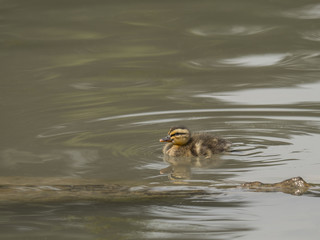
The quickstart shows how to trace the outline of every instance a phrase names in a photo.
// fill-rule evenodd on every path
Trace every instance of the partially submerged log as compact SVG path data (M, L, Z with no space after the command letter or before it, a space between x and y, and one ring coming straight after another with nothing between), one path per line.
M267 183L257 182L259 181L251 182L247 182L241 185L244 188L254 190L258 192L281 192L296 195L301 195L307 191L310 187L311 185L306 182L303 178L299 177L294 177L289 179L288 179L278 183L272 183L274 184Z
M209 192L207 187L202 187L185 185L159 184L152 184L144 182L130 183L132 182L116 182L118 183L104 182L103 180L83 179L51 178L37 178L10 177L6 178L0 178L0 202L12 203L17 202L54 202L58 201L62 202L79 201L102 201L107 202L136 201L166 198L182 198L197 195L207 195Z
M164 184L134 183L136 184L122 182L116 183L106 183L100 180L53 178L0 178L0 202L32 202L73 201L130 201L155 199L164 198L183 198L198 195L207 195L211 194L213 189L220 188L243 188L261 192L273 192L277 191L297 195L301 195L309 189L310 184L306 183L302 178L298 177L292 178L278 183L270 184L266 184L259 182L252 182L231 186L229 185L216 187L213 185L202 186L189 184L178 185L172 184Z

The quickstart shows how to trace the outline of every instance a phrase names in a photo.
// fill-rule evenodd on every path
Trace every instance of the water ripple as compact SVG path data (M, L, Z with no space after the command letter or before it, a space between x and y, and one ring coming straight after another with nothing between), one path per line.
M99 149L96 153L100 156L107 156L108 161L103 160L97 163L111 168L115 161L120 162L125 166L129 164L131 174L141 174L145 178L167 178L167 175L159 175L160 171L169 167L171 163L162 158L161 148L164 146L157 140L164 136L172 125L183 124L188 120L188 126L193 131L202 131L222 136L233 143L232 152L221 156L219 155L213 160L190 166L191 180L211 180L242 179L246 181L251 180L268 180L267 178L261 179L261 171L271 171L262 176L274 176L273 171L281 171L276 175L281 176L287 172L287 166L291 166L289 178L294 175L315 174L313 152L317 151L316 143L320 137L319 112L317 108L294 107L245 107L194 109L184 109L164 111L142 112L127 114L101 117L88 122L79 122L75 125L66 124L51 129L39 135L39 139L56 144L62 144L75 149ZM105 175L105 171L99 172L99 169L95 169L95 176ZM296 160L303 160L303 167L299 167L301 161ZM92 160L83 163L92 165ZM299 170L294 172L291 168ZM300 93L295 93L296 98ZM88 155L82 155L87 159Z
M301 19L319 19L320 17L320 4L316 4L312 5L308 5L301 8L291 10L284 12L284 14L283 15L287 17Z
M313 41L320 41L320 32L319 30L315 30L313 31L309 31L303 32L301 33L302 37L302 38Z
M291 55L288 54L263 54L259 55L251 55L243 56L235 58L225 59L218 61L222 64L226 65L230 65L246 67L259 67L276 65L282 61L287 57Z
M212 118L213 117L188 117L184 118L170 118L155 120L145 121L135 122L131 124L136 125L145 125L158 124L162 123L177 122L187 121L194 120L200 120Z
M305 52L285 53L273 53L257 54L247 55L222 59L210 58L192 60L187 63L187 65L194 68L203 69L209 69L231 67L244 67L248 68L265 67L282 67L286 69L301 70L318 71L320 62L320 52L304 51Z
M246 227L243 227L243 217L245 213L244 211L240 210L245 203L238 200L237 199L233 201L229 199L229 202L220 202L216 204L211 200L211 207L205 206L184 205L180 206L150 206L145 211L148 215L152 217L156 216L157 218L150 221L146 222L146 230L143 235L149 239L177 238L190 239L215 239L220 236L221 232L230 238L236 238L238 232L246 231L250 230ZM238 212L230 211L230 206L237 206Z
M243 112L241 111L250 112L256 112L254 111L262 112L266 112L270 111L275 112L283 112L292 111L291 109L281 108L226 108L224 109L197 109L175 110L163 111L145 112L137 113L111 116L99 118L89 121L92 122L104 121L113 120L126 118L139 117L154 116L161 115L178 114L191 113L189 114L198 113L204 113L225 112ZM307 109L295 109L295 111L301 112L308 111Z
M229 92L213 93L205 93L194 95L194 97L207 98L215 98L224 101L231 102L239 104L258 105L285 104L293 104L305 102L320 102L319 91L320 93L320 82L315 83L299 85L295 87L273 88L269 88L253 89L238 91Z
M252 35L262 33L274 29L274 27L270 27L255 25L246 25L248 26L242 25L235 25L231 26L202 26L189 29L189 32L195 35L209 37L207 36L224 35L228 36L231 35L241 36Z

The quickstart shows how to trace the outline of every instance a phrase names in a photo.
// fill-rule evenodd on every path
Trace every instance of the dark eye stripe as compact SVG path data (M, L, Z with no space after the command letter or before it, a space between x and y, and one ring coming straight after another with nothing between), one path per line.
M171 137L181 135L185 135L187 133L175 133L171 135L169 136Z

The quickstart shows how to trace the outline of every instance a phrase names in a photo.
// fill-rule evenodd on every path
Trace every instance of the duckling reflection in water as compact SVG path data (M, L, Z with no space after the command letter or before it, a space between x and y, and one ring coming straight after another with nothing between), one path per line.
M179 126L181 127L173 127L168 131L168 136L160 140L160 142L167 142L163 149L164 157L164 161L168 162L170 166L161 170L160 172L161 174L168 173L171 180L183 179L191 179L191 167L198 167L203 168L215 165L219 162L214 161L213 156L214 154L224 152L228 150L231 146L231 142L221 138L210 135L205 133L201 133L191 134L189 130L185 127Z
M173 157L198 157L203 156L206 158L211 158L213 154L224 152L228 150L231 146L231 142L221 138L210 135L205 133L201 133L191 134L188 128L180 126L181 127L173 127L169 130L168 135L164 138L159 140L162 142L168 142L163 149L163 154Z

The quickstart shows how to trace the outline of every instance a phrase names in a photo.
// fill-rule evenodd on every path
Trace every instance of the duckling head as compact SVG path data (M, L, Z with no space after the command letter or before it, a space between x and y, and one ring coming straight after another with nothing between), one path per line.
M187 144L190 139L190 131L185 127L179 126L181 127L173 127L169 130L168 135L164 138L160 139L160 142L170 142L175 145L183 145Z

